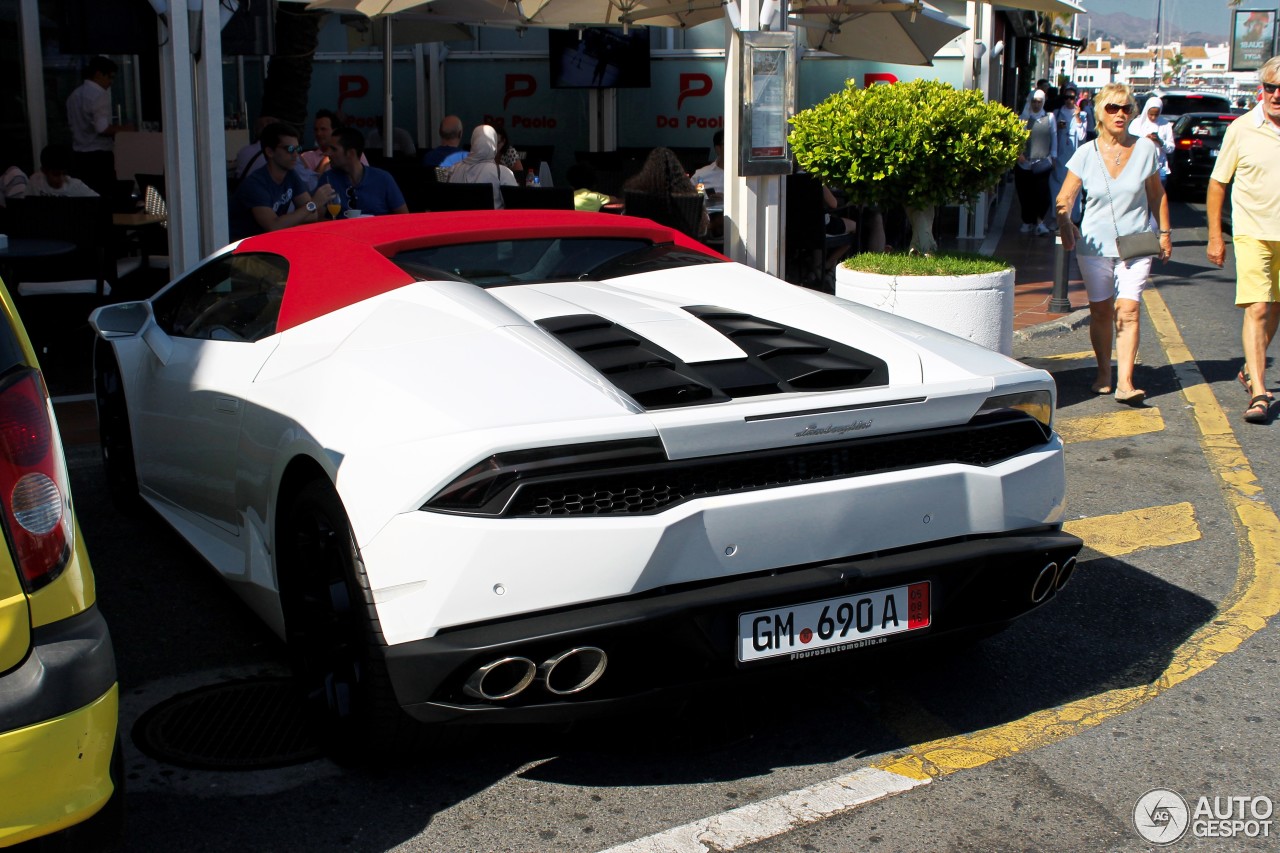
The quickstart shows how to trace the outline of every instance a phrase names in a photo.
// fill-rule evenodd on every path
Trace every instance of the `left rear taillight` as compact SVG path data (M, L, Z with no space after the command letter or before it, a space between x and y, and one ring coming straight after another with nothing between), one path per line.
M70 498L66 465L45 386L39 373L31 368L9 375L0 385L0 506L9 543L24 586L30 594L55 580L67 565L73 545Z

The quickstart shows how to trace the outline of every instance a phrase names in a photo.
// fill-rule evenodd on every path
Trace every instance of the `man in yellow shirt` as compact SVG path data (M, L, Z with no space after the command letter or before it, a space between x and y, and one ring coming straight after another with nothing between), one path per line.
M1206 204L1209 237L1206 252L1209 262L1221 267L1226 256L1222 233L1221 216L1227 183L1234 183L1232 195L1233 242L1237 272L1236 304L1244 310L1242 336L1245 364L1237 377L1252 396L1243 418L1252 423L1267 423L1274 397L1267 389L1264 375L1266 350L1280 325L1280 56L1269 59L1259 71L1260 93L1258 106L1232 123L1225 136L1209 182Z

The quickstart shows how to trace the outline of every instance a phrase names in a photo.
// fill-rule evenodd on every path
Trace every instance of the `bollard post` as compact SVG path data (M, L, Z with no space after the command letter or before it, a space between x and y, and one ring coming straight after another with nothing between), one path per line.
M1069 253L1064 249L1060 235L1055 235L1055 246L1054 273L1052 295L1048 307L1048 311L1054 313L1068 313L1072 309L1067 295L1068 289L1067 274Z

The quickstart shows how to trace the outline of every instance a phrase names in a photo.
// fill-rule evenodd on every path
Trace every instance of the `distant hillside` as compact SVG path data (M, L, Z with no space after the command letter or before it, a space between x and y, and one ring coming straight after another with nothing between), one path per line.
M1154 41L1156 35L1154 17L1142 18L1121 12L1110 14L1090 13L1079 17L1076 30L1077 37L1095 39L1099 37L1114 43L1123 43L1131 47L1145 45ZM1228 19L1224 15L1222 21L1223 33L1213 33L1201 30L1183 31L1166 22L1169 32L1164 35L1164 41L1179 41L1184 44L1219 44L1227 41L1226 28Z

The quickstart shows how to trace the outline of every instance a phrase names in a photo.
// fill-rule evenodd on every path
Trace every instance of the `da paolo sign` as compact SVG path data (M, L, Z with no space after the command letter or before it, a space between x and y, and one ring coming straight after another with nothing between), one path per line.
M1158 788L1147 792L1135 804L1133 819L1136 830L1145 841L1158 846L1170 845L1189 835L1198 839L1256 839L1273 837L1274 803L1270 797L1262 795L1203 795L1189 801L1173 790Z
M1253 71L1259 69L1275 52L1277 10L1235 10L1233 14L1231 49L1231 71Z

